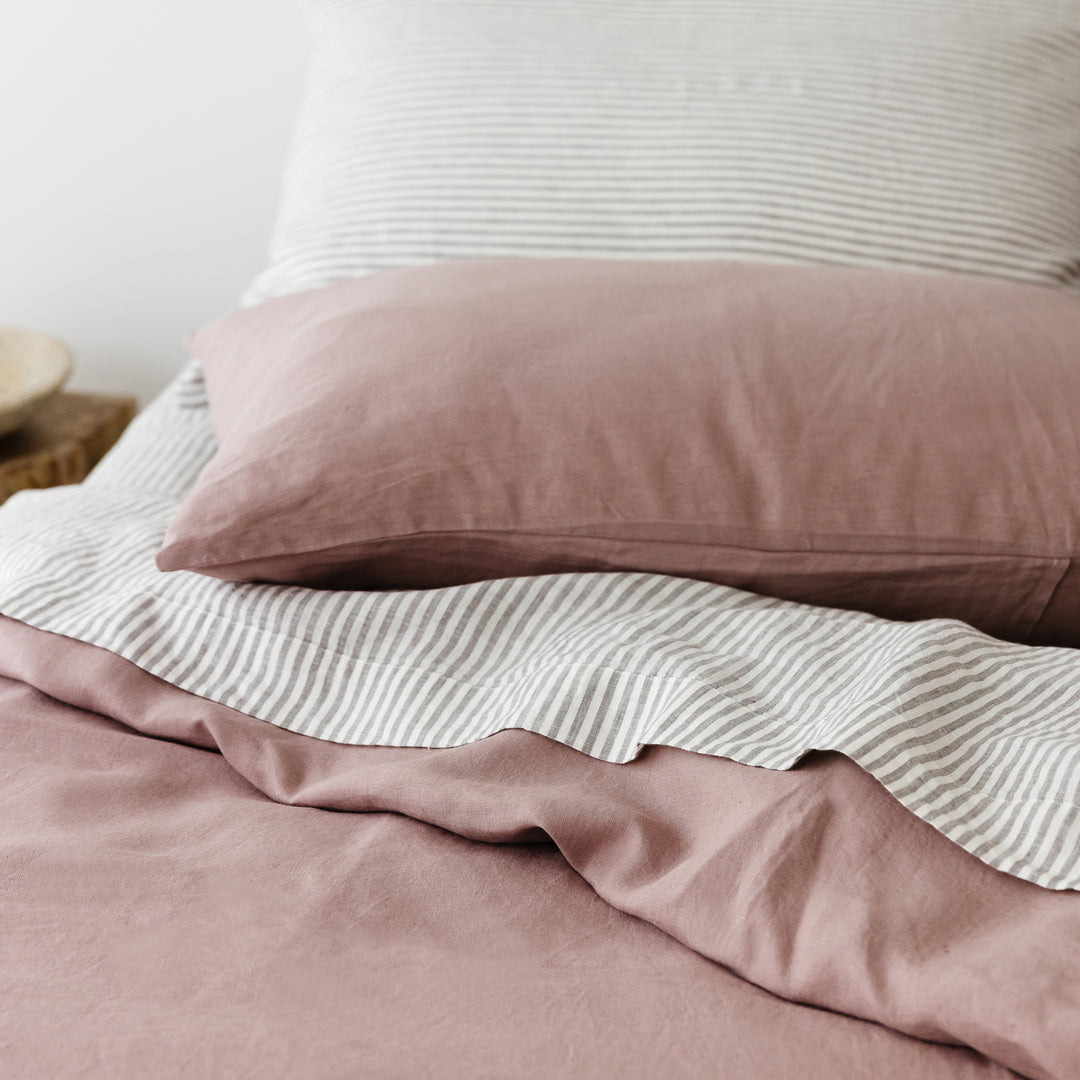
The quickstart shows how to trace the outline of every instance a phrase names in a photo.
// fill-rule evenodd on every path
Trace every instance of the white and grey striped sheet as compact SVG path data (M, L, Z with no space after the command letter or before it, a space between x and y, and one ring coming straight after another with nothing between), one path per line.
M539 256L737 258L961 271L1071 287L1080 282L1080 0L453 0L305 0L314 38L308 92L294 141L268 268L247 292L246 303L365 272L449 258Z
M789 767L811 748L843 751L878 778L902 803L970 852L1002 870L1054 888L1080 887L1080 652L1003 644L956 622L891 623L868 616L777 601L710 584L646 574L574 574L505 580L427 592L352 593L227 583L186 573L160 574L152 561L168 521L214 446L198 369L194 365L144 414L83 486L20 494L0 509L0 611L28 624L104 647L179 687L291 730L343 743L439 747L473 741L506 728L526 728L608 761L625 762L646 744L665 744L772 768Z

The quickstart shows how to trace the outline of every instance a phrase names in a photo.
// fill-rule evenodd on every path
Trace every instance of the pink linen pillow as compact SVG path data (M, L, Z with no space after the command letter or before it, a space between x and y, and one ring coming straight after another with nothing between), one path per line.
M190 569L222 578L350 588L427 588L507 576L588 570L651 571L714 581L784 598L901 618L956 617L1006 639L1080 643L1080 574L1071 570L1080 537L1080 297L1049 289L956 276L713 262L558 260L459 261L350 280L232 313L193 336L190 347L205 369L218 448L170 526L157 560L161 570Z

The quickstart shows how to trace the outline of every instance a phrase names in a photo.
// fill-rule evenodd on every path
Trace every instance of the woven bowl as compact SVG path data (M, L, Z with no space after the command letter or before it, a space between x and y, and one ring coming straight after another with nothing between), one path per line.
M72 353L64 343L45 334L26 330L0 327L0 437L22 426L29 421L40 406L60 390L70 375L73 367Z

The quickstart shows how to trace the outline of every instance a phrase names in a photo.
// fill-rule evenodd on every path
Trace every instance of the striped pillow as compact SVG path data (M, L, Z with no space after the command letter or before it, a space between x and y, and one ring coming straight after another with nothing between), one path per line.
M580 256L750 259L963 271L1045 284L1075 285L1080 277L1080 0L545 0L305 0L315 43L308 94L291 154L269 268L249 288L246 303L362 273L452 258L487 256Z

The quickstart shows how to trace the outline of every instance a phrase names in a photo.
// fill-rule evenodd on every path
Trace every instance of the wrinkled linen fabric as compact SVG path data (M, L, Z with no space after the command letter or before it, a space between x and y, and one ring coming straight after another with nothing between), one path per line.
M1080 651L1005 644L953 621L889 622L866 615L789 603L701 582L647 574L565 574L426 591L356 593L221 582L191 573L160 574L152 561L168 522L214 448L201 375L194 364L136 422L84 485L18 494L0 509L0 612L30 625L107 648L174 685L286 729L342 743L432 747L458 746L512 728L531 730L606 761L630 761L647 745L670 745L771 768L789 768L810 750L838 750L858 762L906 806L951 839L996 868L1056 889L1080 885Z
M6 946L0 981L5 1022L0 1062L8 1076L519 1076L672 1076L951 1078L1004 1077L1003 1065L1029 1077L1073 1080L1080 1069L1080 896L1046 890L991 870L908 813L865 773L839 754L818 755L789 772L763 770L669 748L654 748L628 766L602 762L531 733L512 732L449 750L347 747L290 733L179 691L112 654L4 619L0 623L0 793L1 933Z
M438 588L498 578L580 571L650 572L709 581L779 598L900 619L955 618L1002 639L1066 646L1080 645L1080 609L1060 602L1080 548L1080 371L1080 295L964 276L713 261L531 259L458 261L350 280L230 313L192 336L188 344L205 373L218 449L170 523L156 565L224 578L343 589Z

